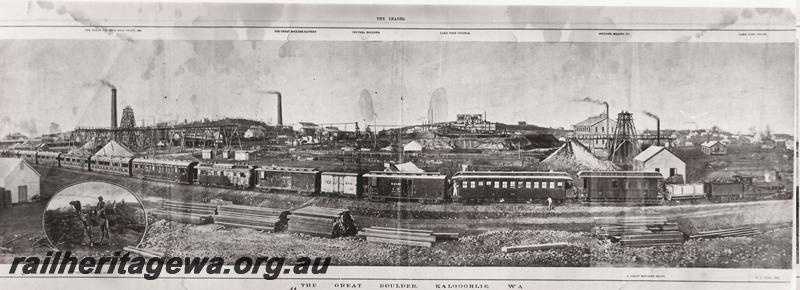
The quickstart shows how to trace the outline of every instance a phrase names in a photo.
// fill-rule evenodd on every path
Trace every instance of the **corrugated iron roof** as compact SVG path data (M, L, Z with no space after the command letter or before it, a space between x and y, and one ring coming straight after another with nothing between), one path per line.
M663 179L663 175L659 172L643 171L579 171L578 176L582 178L584 177L603 178L654 178Z

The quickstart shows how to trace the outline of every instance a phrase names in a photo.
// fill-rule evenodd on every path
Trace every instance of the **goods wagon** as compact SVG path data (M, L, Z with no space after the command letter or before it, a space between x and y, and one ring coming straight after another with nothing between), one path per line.
M716 201L726 201L742 199L748 196L753 190L753 177L736 175L731 178L710 180L704 183L704 190L709 200Z
M580 171L577 176L582 180L583 186L583 200L592 203L612 202L617 203L646 204L654 204L660 202L660 194L659 187L663 179L662 173L645 171Z
M253 167L248 165L224 164L201 164L196 166L197 172L197 180L198 184L209 186L215 186L230 187L246 189L251 188L254 180Z
M61 153L57 152L43 151L38 151L36 159L38 164L50 166L59 166L59 158L61 154Z
M320 189L320 171L310 168L277 167L275 166L263 166L256 169L256 188L263 190L272 190L291 191L307 195L319 193Z
M706 198L706 194L704 190L704 186L701 182L696 184L666 184L666 190L665 199L670 200L694 200Z
M364 191L364 195L371 200L381 201L386 200L402 200L424 202L444 202L450 200L449 191L448 180L447 176L436 172L423 172L419 173L399 172L390 172L374 171L363 175Z
M355 173L331 172L323 172L321 175L321 193L353 197L361 198L363 190L359 174Z
M76 169L88 171L89 169L89 163L91 156L84 155L62 154L60 158L61 158L59 163L61 167Z
M132 158L124 157L95 156L93 156L89 162L89 171L98 172L102 172L122 175L126 175L130 176L131 172L131 167L130 167Z
M187 184L191 184L196 178L196 172L195 167L198 162L194 161L171 160L157 159L147 159L135 158L132 163L132 176L145 179L161 180Z
M512 201L522 201L531 202L537 200L545 200L549 197L559 203L567 198L567 193L572 187L570 174L563 172L515 172L483 171L473 172L463 171L457 173L452 177L453 187L453 200L466 202L483 201L497 201L501 202Z

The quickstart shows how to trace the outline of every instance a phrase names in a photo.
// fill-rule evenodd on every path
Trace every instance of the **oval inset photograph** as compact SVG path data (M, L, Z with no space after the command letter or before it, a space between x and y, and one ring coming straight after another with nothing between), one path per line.
M43 223L45 234L54 248L61 250L75 250L108 251L119 250L127 246L137 246L142 240L146 231L147 225L146 215L142 203L131 191L123 187L109 183L101 182L84 182L66 187L55 194L48 203L43 214Z

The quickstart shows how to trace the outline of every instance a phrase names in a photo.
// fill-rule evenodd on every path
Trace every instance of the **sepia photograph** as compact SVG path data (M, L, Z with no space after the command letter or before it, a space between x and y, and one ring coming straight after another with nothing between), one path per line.
M790 9L733 8L714 10L711 23L703 29L630 29L606 16L607 9L580 8L568 17L570 23L536 32L536 41L422 40L387 27L346 28L362 40L323 39L323 28L264 26L247 22L248 13L238 12L235 26L215 22L240 6L205 5L205 16L164 5L158 13L177 18L168 38L160 27L144 25L105 27L70 4L40 1L29 5L34 12L72 18L93 38L0 38L0 263L10 263L15 257L64 250L87 256L121 252L144 257L221 257L228 266L243 257L329 258L324 266L427 267L538 267L726 269L793 269L795 201L796 43L779 40L775 31L742 27L796 21ZM506 15L526 34L542 14L536 9L509 9ZM478 34L468 29L439 29L436 34ZM578 28L580 16L599 29ZM386 31L409 36L388 38Z

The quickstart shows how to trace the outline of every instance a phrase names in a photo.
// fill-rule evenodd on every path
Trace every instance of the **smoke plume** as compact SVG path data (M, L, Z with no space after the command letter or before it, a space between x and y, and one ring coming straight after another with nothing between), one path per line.
M372 97L368 90L363 89L359 97L358 104L360 109L360 113L362 118L365 122L373 122L377 116L374 109L374 106Z

